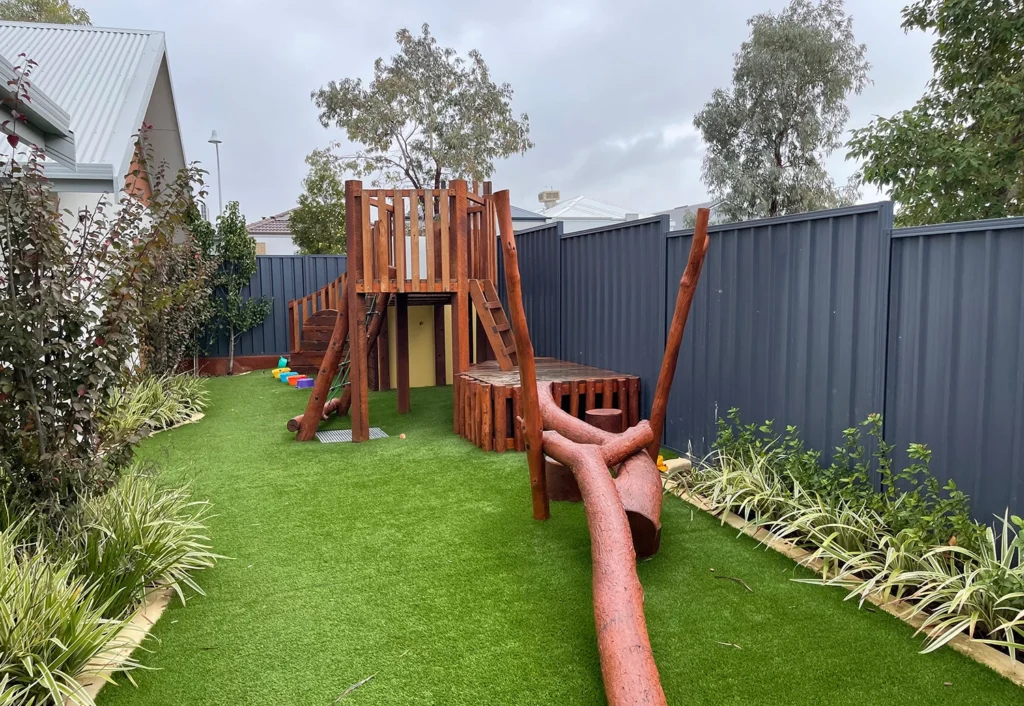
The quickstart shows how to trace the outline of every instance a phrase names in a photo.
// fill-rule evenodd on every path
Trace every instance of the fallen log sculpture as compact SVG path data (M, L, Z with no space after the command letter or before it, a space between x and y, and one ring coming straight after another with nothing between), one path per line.
M535 519L546 519L549 515L544 454L571 470L585 506L592 548L594 613L599 655L607 699L610 706L660 705L667 704L652 652L643 611L643 591L636 572L636 556L653 556L660 544L661 478L648 448L657 447L661 430L644 421L618 434L591 425L567 413L555 403L549 385L538 387L532 347L524 308L508 191L501 191L494 197L504 255L504 264L512 327L517 349L524 418L516 420L523 426L526 441ZM696 253L702 262L706 249L707 209L700 209L704 225L696 230L687 269L681 287L695 288L701 265L691 268ZM666 377L664 363L658 389L671 387L671 373ZM666 351L666 356L678 356L678 345ZM689 304L680 318L685 325ZM608 469L619 467L614 479ZM664 420L664 409L660 410L660 425Z

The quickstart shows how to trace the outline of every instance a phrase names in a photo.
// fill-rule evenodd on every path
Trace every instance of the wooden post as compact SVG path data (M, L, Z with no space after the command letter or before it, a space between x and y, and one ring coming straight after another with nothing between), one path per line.
M435 304L433 308L434 347L435 357L435 386L444 386L447 384L446 361L445 311L445 304Z
M348 322L348 300L346 296L341 302L332 336L311 392L296 439L300 441L310 441L315 437L333 380L337 374L342 358L349 327ZM346 277L344 287L345 294L354 289L354 277ZM348 192L348 183L345 190Z
M367 368L367 379L368 389L372 391L380 391L379 369L378 366L379 362L378 358L377 341L375 341L367 346L368 353Z
M547 520L550 515L544 468L544 453L542 449L542 424L538 397L534 354L528 330L525 309L523 304L517 252L513 230L508 190L504 190L494 195L505 258L504 264L511 320L516 344L525 418L527 454L530 476L533 506L533 517L538 520Z
M453 218L455 225L455 239L457 266L456 270L457 284L452 311L453 329L453 373L465 372L469 367L471 342L469 324L469 300L468 269L469 243L467 185L464 180L453 180L452 185L455 195L455 211Z
M709 244L707 232L710 211L706 208L698 208L697 220L686 267L681 278L673 316L666 342L666 347L652 405L651 424L655 434L655 439L648 451L652 459L656 459L660 450L668 400L671 390L686 323Z
M387 318L387 306L385 306L382 314L383 319L377 341L379 385L380 391L389 391L391 388L390 373L390 360L389 337Z
M369 278L373 273L366 271L364 255L368 254L364 247L364 224L368 217L368 206L362 193L362 184L358 181L346 181L346 193L351 195L352 204L346 208L348 234L347 238L349 273L348 299L350 356L351 407L350 412L353 443L369 440L369 428L365 304L365 297L358 292L358 286L361 281L365 290L371 288Z
M399 414L407 414L410 409L410 381L409 358L408 307L408 295L401 294L396 296L396 366L398 391L397 404L397 410Z

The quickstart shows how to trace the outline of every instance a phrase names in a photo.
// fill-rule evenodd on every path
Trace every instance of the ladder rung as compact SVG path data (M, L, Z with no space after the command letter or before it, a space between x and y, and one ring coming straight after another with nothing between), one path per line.
M492 332L499 333L511 330L510 329L510 325L507 323L497 323L492 326Z
M506 356L506 357L512 354L516 353L516 349L515 345L511 345L506 347L502 350L502 354Z
M486 301L484 305L486 309L490 310L499 309L503 306L500 301Z

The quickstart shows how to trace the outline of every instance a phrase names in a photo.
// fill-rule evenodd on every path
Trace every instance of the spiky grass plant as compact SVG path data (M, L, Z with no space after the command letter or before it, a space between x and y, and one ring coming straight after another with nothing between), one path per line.
M18 535L23 525L18 525L0 534L0 680L0 703L33 704L63 704L67 701L84 706L93 706L76 678L90 670L90 664L101 661L125 622L105 617L108 605L100 599L96 586L77 574L74 561L56 558L38 546L29 550L19 543ZM137 664L128 659L122 669L133 669Z
M213 553L206 531L210 513L209 503L195 499L189 486L166 487L136 466L124 476L116 487L106 494L85 501L79 512L58 530L57 545L74 565L76 573L88 579L105 602L105 617L118 617L129 613L142 603L147 591L155 587L171 586L184 602L186 589L202 594L193 573L212 567L219 557Z
M128 383L110 394L102 419L102 437L109 441L141 438L153 431L169 427L187 420L205 407L208 399L204 381L200 378L183 374L167 374L159 376L145 375Z
M729 510L745 519L750 527L762 528L811 552L804 563L822 563L821 577L795 580L847 588L849 600L905 600L925 619L921 629L927 636L923 652L934 651L960 634L1006 650L1015 660L1024 650L1024 520L1004 515L1000 534L970 519L965 496L947 485L948 498L941 497L939 486L927 470L927 449L912 447L912 457L920 461L908 471L894 472L888 459L889 446L879 450L883 490L871 491L869 469L857 430L848 430L838 456L847 460L820 471L824 479L814 479L812 472L817 458L805 451L792 429L777 443L770 438L772 424L739 426L738 414L733 414L734 427L723 426L714 452L685 472L668 476L667 488L697 493L719 514ZM871 418L872 429L879 427L880 418ZM902 493L899 482L907 483L910 489Z
M973 639L1006 649L1013 660L1024 647L1024 566L1021 555L1024 538L1015 532L1007 512L1001 520L1002 529L997 535L991 527L986 528L986 541L977 551L957 546L936 547L922 556L919 569L887 579L886 586L913 586L917 589L908 596L914 604L914 613L924 615L925 619L920 630L928 635L924 652L934 651L963 632Z

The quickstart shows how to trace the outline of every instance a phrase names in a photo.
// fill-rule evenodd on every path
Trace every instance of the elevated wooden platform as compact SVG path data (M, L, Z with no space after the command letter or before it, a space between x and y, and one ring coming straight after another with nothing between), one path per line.
M510 450L526 451L521 427L514 421L523 414L518 370L502 371L495 360L474 365L454 377L454 428L456 432L482 449L502 452ZM639 422L640 379L636 376L623 374L550 358L536 358L538 384L553 383L554 399L567 412L583 420L586 410L600 408L617 408L622 410L629 427Z

